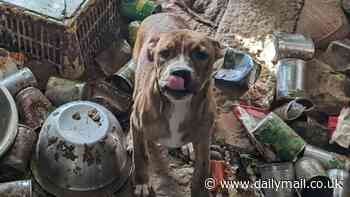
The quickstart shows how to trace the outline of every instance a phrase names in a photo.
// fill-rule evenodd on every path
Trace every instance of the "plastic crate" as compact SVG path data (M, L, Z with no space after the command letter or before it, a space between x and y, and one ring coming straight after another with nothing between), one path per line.
M110 43L111 35L116 36L119 34L119 17L118 8L119 0L0 0L0 46L17 50L24 53L30 57L41 60L45 60L57 66L62 76L75 79L80 77L84 72L86 66L94 64L94 57L102 50L108 47L108 43Z

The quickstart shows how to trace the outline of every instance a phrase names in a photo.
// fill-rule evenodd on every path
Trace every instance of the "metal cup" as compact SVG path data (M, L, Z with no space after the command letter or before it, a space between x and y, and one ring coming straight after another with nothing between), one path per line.
M37 140L37 134L30 128L24 125L19 124L18 127L18 132L14 144L9 151L1 161L0 164L0 168L14 171L15 174L25 174L27 171L32 154L32 151L35 144Z
M56 77L50 77L48 81L46 90L45 94L50 101L57 107L66 103L73 101L81 100L82 99L84 90L86 83L75 81L65 79Z
M0 184L0 196L3 197L32 197L32 185L31 180L25 180L23 181L18 181L3 183Z
M118 89L130 95L132 95L134 84L135 77L135 73L137 66L137 64L132 61L134 60L130 60L127 64L122 67L118 72L113 75L112 74L111 81L112 85Z
M49 115L49 112L53 110L53 107L51 103L42 93L39 89L33 87L29 87L25 89L24 89L18 93L16 97L16 101L19 113L21 118L23 122L34 130L36 130L41 127L41 126Z
M290 58L288 59L282 59L278 62L277 81L276 99L279 100L291 99L295 99L299 97L306 97L306 87L305 82L306 66L306 62L300 59Z
M17 93L23 89L27 87L33 86L37 86L37 82L36 79L34 75L29 68L24 68L6 77L0 81L0 83L6 87L14 97Z
M331 152L326 151L311 145L308 144L305 146L304 157L308 157L313 158L319 160L326 169L342 169L349 170L350 168L350 160L347 158L338 154Z
M275 181L294 181L295 179L295 173L294 168L292 163L276 163L272 164L266 164L258 166L259 171L261 174L262 180L267 182L272 180ZM279 188L277 191L276 188L264 188L265 194L265 196L270 197L294 197L294 192L292 188Z
M345 180L349 177L349 173L347 171L343 170L335 169L330 169L332 170L328 170L327 173L329 177L332 181L332 184L334 188L333 196L331 197L342 197L345 192L344 193L344 189L345 185L344 186Z
M331 183L331 180L327 175L326 171L322 165L318 160L312 158L304 157L300 159L299 159L295 165L296 177L300 180L306 181L306 187L300 189L300 192L303 197L326 196L331 196L333 192L333 188L329 187ZM316 185L317 182L320 185ZM317 187L315 186L319 186L319 188Z

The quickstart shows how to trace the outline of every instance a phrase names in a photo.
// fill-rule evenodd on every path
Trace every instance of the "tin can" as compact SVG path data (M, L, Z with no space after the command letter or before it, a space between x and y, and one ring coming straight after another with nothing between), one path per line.
M31 180L24 180L22 181L16 181L12 182L0 183L0 193L1 197L32 197L32 184Z
M139 21L134 21L130 23L128 27L129 37L128 37L129 39L128 40L131 45L131 46L135 46L134 45L136 41L138 31L140 26L141 26L141 22Z
M319 161L315 159L306 157L302 157L304 158L299 159L295 165L296 176L298 180L305 181L305 188L301 188L299 192L300 192L303 197L325 196L332 196L333 190L333 188L327 186L330 186L331 180L328 176L325 169ZM317 187L313 184L316 183L322 183L322 186ZM316 188L311 188L314 187Z
M327 173L329 177L332 181L332 185L334 188L333 196L331 197L342 197L345 192L344 193L345 181L349 178L349 174L347 171L343 170L335 169L330 169L332 170L328 170ZM340 186L342 187L337 187Z
M131 96L115 88L110 84L104 81L96 81L94 82L90 82L87 84L86 91L84 91L83 100L88 100L99 104L105 107L109 110L116 116L122 127L124 130L128 126L129 118L129 113L131 106Z
M305 112L309 112L313 110L314 109L314 105L311 100L308 99L298 98L274 110L274 113L278 115L282 120L286 121L290 121L295 120L302 116L304 113Z
M15 62L14 62L10 56L10 53L6 50L2 48L0 48L0 79L1 79L7 76L16 72L17 70L17 66Z
M18 133L16 137L14 145L13 145L9 151L1 161L0 164L0 168L4 168L13 170L17 172L19 173L17 174L25 174L27 171L32 154L32 151L37 140L37 134L30 128L24 125L19 124L18 127Z
M272 181L294 181L295 179L295 173L293 163L286 162L288 163L279 163L265 164L258 166L258 169L261 175L261 177L263 181L268 183ZM287 188L289 187L284 188L280 187L282 188L264 188L265 196L270 197L294 197L295 192L293 191L292 187Z
M280 32L276 32L272 34L267 36L264 42L264 46L263 55L269 61L275 62L281 59L288 58L296 58L304 60L310 60L314 57L315 51L315 46L313 40L301 34L295 34Z
M150 0L122 0L121 3L121 11L122 15L132 20L142 20L151 15L157 13L161 11L161 5L159 5Z
M18 93L16 97L16 101L19 112L22 122L23 122L27 125L34 130L36 130L40 128L48 116L50 112L54 109L51 103L43 94L39 89L33 87L29 87L25 89L24 89Z
M281 161L296 161L298 157L305 147L305 143L303 139L279 117L272 112L264 118L257 126L252 133L257 140L262 144L267 147L273 150Z
M14 97L17 93L23 89L27 87L33 86L37 86L37 81L34 75L29 68L24 68L8 76L0 81L0 83L6 87Z
M112 85L119 90L120 90L131 96L133 92L134 83L135 77L135 73L137 66L137 64L132 61L134 60L130 60L126 65L121 68L118 72L113 75L112 74L111 81Z
M66 103L73 101L81 100L83 96L84 89L86 85L86 83L77 81L69 80L61 78L55 77L50 77L47 84L45 95L52 103L53 105L57 107Z
M277 100L294 99L299 97L306 98L306 87L305 82L306 66L306 62L300 59L296 59L291 58L287 59L283 59L278 62L277 79L277 83L276 98Z
M326 169L339 169L350 170L350 161L347 157L340 155L336 153L326 151L308 144L305 148L304 155L306 157L314 158L320 161Z

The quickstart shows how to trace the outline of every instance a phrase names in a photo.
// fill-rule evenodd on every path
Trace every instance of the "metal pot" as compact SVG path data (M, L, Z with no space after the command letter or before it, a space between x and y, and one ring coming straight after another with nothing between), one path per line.
M102 106L98 104L86 101L77 101L63 105L50 114L43 127L39 137L36 150L35 159L32 166L32 170L37 181L46 191L56 196L68 197L79 196L101 196L111 194L120 189L129 177L132 170L132 166L130 157L126 151L126 138L117 120L112 113Z

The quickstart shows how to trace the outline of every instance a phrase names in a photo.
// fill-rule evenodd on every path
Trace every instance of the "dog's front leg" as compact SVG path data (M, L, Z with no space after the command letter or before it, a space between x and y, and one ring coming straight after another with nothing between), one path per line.
M209 136L205 139L204 139L197 143L194 143L195 158L196 158L194 169L194 173L192 178L192 182L191 197L209 197L209 192L205 187L205 181L210 175L210 170L209 153L210 149L209 146L210 144L210 140Z
M147 142L145 138L144 139L144 134L142 130L135 128L135 126L131 126L131 130L133 138L133 158L135 167L134 178L134 185L135 187L134 192L135 196L140 197L147 197L150 195L151 187L149 183L149 156L147 146Z

